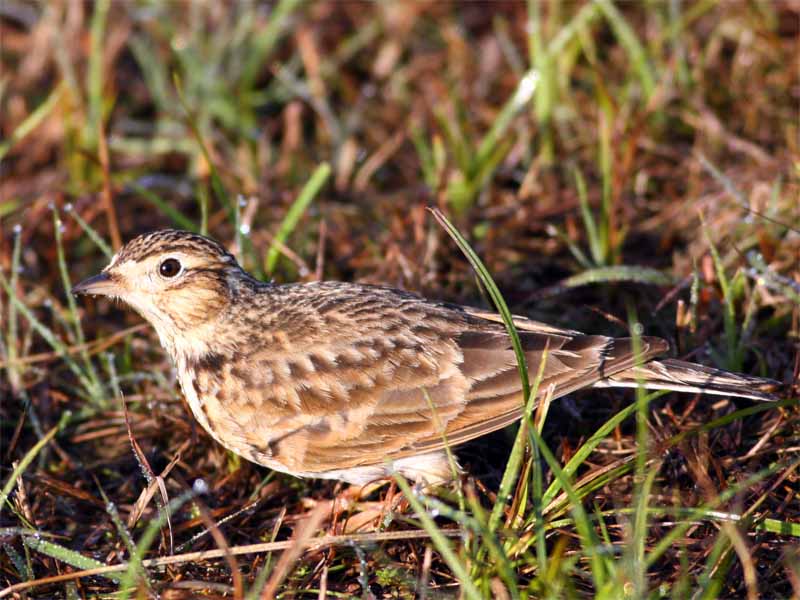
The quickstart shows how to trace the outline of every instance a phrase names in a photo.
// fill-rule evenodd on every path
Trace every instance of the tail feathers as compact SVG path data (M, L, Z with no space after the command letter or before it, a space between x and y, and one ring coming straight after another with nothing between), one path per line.
M638 387L639 380L646 389L663 389L676 391L740 397L764 401L775 401L779 399L775 393L780 386L779 382L768 379L733 373L679 360L669 359L661 361L654 361L616 373L598 384L610 387Z

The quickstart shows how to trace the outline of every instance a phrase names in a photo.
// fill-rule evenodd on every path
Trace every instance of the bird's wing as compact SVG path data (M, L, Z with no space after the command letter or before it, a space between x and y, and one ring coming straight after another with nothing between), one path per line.
M262 416L273 436L271 448L275 458L294 472L315 473L373 464L443 448L445 443L458 444L502 427L519 418L523 404L520 380L510 339L494 314L426 302L414 296L371 290L350 300L338 292L335 307L320 315L318 324L309 324L305 315L305 338L291 339L284 356L273 347L268 354L272 384L259 387L263 402L254 403L270 410ZM546 352L540 395L553 385L555 398L588 385L635 364L631 341L598 336L588 336L518 318L517 324L532 380ZM666 343L656 338L643 338L641 361L666 350ZM263 434L254 429L253 439L263 439Z
M467 396L467 402L462 412L447 424L445 436L433 435L414 443L411 453L428 452L444 448L446 435L447 444L459 444L506 426L520 418L524 404L519 374L514 354L505 332L487 335L467 333L458 339L464 356L463 370L473 381ZM646 337L640 339L640 357L635 357L632 340L578 334L560 335L548 332L518 329L526 360L531 386L544 360L544 366L537 397L541 398L552 388L553 399L589 386L613 374L627 369L639 362L645 362L669 349L667 343L659 338ZM484 367L487 347L495 344L494 355L507 361L504 369L495 372Z

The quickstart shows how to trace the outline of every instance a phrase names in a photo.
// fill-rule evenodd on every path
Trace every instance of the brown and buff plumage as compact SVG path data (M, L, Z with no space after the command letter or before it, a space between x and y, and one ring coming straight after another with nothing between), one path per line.
M140 312L154 327L177 368L181 386L195 417L220 444L253 461L298 476L335 478L361 484L397 471L421 481L438 482L450 477L443 439L454 446L508 425L520 417L523 401L515 356L503 324L496 314L456 305L430 301L397 289L337 282L275 285L254 280L216 241L188 232L166 230L140 236L128 243L99 275L79 284L73 291L118 297ZM552 387L555 399L580 388L596 386L635 386L638 379L648 388L713 393L771 401L773 382L674 360L652 361L669 348L660 338L642 337L639 361L634 357L632 341L563 330L517 316L516 323L529 369L534 373L546 355L541 393Z

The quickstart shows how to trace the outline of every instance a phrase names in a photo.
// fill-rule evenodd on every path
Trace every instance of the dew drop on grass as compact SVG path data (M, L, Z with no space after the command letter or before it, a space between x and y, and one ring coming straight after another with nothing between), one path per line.
M72 203L68 203L64 205L63 210L68 213L72 211L73 210L73 206Z
M516 102L520 104L528 101L533 94L536 88L539 78L538 72L534 71L524 76L520 82L515 97Z
M644 328L642 324L638 322L634 323L632 328L633 334L637 336L641 336L644 332Z
M240 225L240 232L241 234L246 236L250 234L251 228L249 224L244 223Z
M393 518L393 514L392 512L388 512L384 515L383 519L382 524L384 528L386 528L390 526L394 519Z
M425 495L423 490L423 486L420 481L416 481L412 487L412 491L415 497L422 499L424 499Z
M362 586L362 589L368 589L369 582L367 574L368 570L368 567L365 553L361 547L354 543L351 546L358 558L360 568L358 577L357 578L358 583Z
M192 487L194 492L199 495L204 495L209 492L209 488L207 483L201 478L198 478L194 480Z
M13 226L13 232L15 236L19 236L21 234L22 228L21 224L18 223Z
M243 208L247 206L247 201L245 197L244 196L240 194L238 197L238 205Z

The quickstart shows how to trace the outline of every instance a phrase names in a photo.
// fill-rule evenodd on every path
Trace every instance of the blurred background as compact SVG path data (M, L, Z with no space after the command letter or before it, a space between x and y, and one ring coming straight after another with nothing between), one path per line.
M287 536L294 522L313 504L333 496L336 484L277 476L225 452L197 427L186 410L157 339L136 315L104 301L75 302L64 290L103 267L121 243L144 231L171 226L208 233L230 248L254 275L279 282L337 279L394 285L447 301L487 306L469 265L425 207L438 206L474 246L515 312L563 326L625 336L632 318L673 343L675 355L720 367L796 382L800 331L800 3L795 1L373 2L136 1L4 0L0 4L0 325L2 480L18 491L0 518L4 527L31 527L57 535L56 545L112 564L127 557L126 543L101 493L106 494L136 538L159 506L133 506L147 482L132 451L119 397L123 392L134 438L156 475L180 458L164 480L172 497L202 478L212 491L203 499L213 520L234 515L221 531L230 544ZM709 500L736 481L795 453L800 427L796 405L740 416L741 405L671 395L650 418L658 485L667 502L674 491L687 507ZM682 539L683 554L662 549L636 593L662 586L667 595L714 580L721 596L800 594L796 555L785 554L800 534L790 527L742 539L717 552L718 527L705 521ZM291 591L315 590L324 584L344 595L414 594L428 587L453 592L454 575L437 554L424 572L425 540L381 545L368 559L351 549L304 559L289 578ZM595 392L554 404L543 433L559 459L565 462L606 419L631 402L627 395ZM783 523L798 523L797 474L787 465L740 491L737 502ZM79 566L9 532L0 559L0 579L10 585ZM142 589L188 593L179 580L214 582L216 594L241 593L222 560L134 579ZM516 557L518 589L590 593L598 587L564 561L560 589L523 553ZM514 431L465 452L470 471L496 490ZM611 509L632 503L633 476L626 470L585 490L588 505ZM636 429L619 426L579 471L612 470L620 456L634 453ZM173 517L173 535L190 550L216 547L200 515L188 510ZM91 578L39 589L44 596L116 589L109 579ZM272 571L269 559L249 557L238 566L246 576ZM495 596L496 567L484 565L475 579ZM354 510L365 524L382 513L367 501ZM733 560L735 543L744 543L756 564ZM13 466L43 439L48 443L21 469ZM610 526L614 544L625 544L624 523ZM674 437L693 430L691 445ZM723 420L699 436L698 426ZM646 547L661 534L649 530Z

